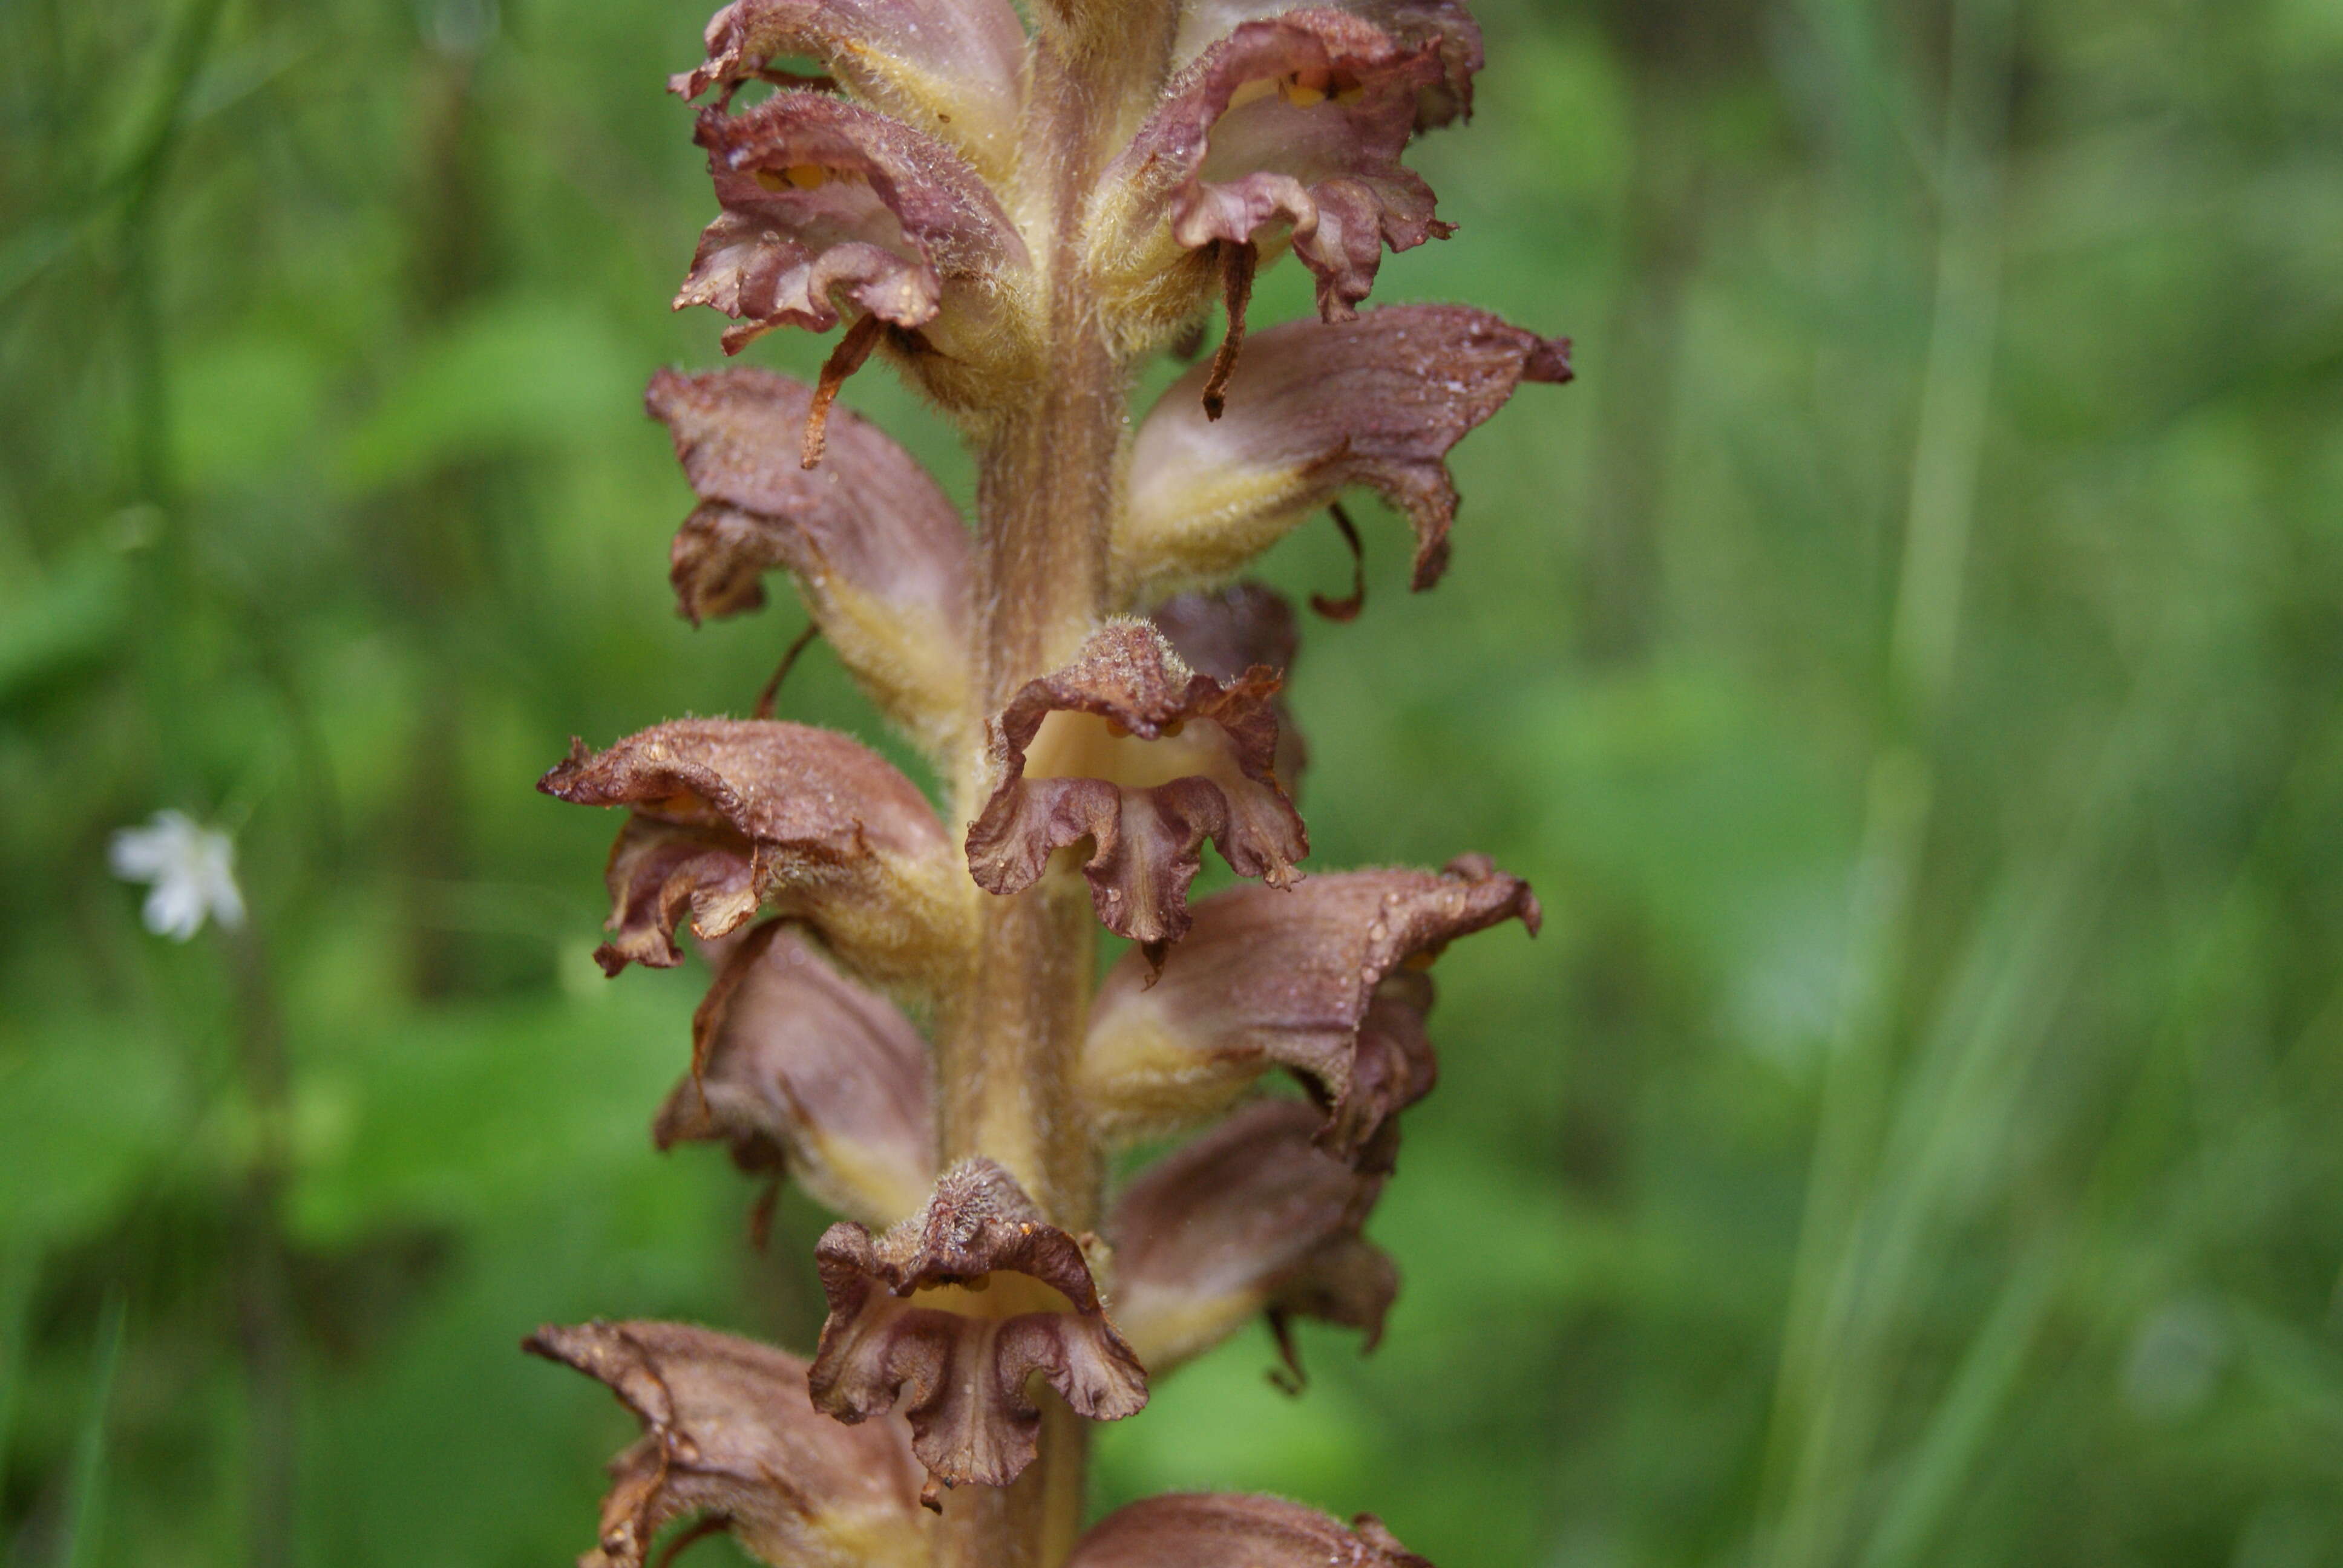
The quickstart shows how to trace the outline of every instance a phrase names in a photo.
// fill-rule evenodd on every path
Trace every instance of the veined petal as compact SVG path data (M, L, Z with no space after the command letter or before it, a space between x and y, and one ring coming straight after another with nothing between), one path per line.
M1052 852L1089 839L1093 848L1083 867L1100 918L1111 930L1151 945L1177 940L1189 928L1186 890L1201 867L1201 844L1210 836L1234 870L1282 889L1299 879L1292 864L1307 853L1307 833L1274 771L1279 732L1271 703L1280 679L1261 665L1225 683L1191 670L1154 626L1118 619L1096 631L1067 668L1029 683L989 725L993 789L966 839L969 866L979 885L996 894L1016 894L1040 879Z
M1221 590L1180 594L1156 606L1149 617L1184 662L1199 673L1225 683L1238 680L1257 665L1288 677L1298 652L1299 633L1292 606L1282 596L1259 583L1241 583ZM1281 688L1272 703L1279 731L1274 759L1275 776L1289 796L1297 798L1309 751Z
M798 459L799 440L814 398L813 388L771 371L739 367L694 377L661 370L649 384L646 406L670 431L679 461L703 505L687 520L673 544L670 573L680 611L692 620L737 613L762 604L761 575L776 568L789 570L828 642L878 706L930 748L945 745L966 704L970 568L968 538L957 510L914 458L869 421L842 409L829 417L826 458L811 469Z
M918 1209L934 1179L937 1162L928 1054L920 1034L892 1003L843 978L783 920L759 925L732 950L694 1018L694 1064L667 1098L654 1122L654 1141L663 1151L679 1141L724 1142L743 1171L787 1171L818 1200L838 1212L884 1227Z
M1516 918L1534 932L1543 917L1527 884L1470 855L1439 873L1398 869L1318 874L1283 897L1239 887L1200 902L1193 929L1155 975L1141 954L1126 955L1101 987L1077 1074L1077 1091L1089 1119L1102 1136L1126 1141L1192 1123L1225 1107L1272 1063L1295 1072L1325 1109L1319 1146L1365 1171L1388 1170L1396 1149L1395 1114L1431 1090L1436 1069L1421 1025L1433 996L1424 967L1453 939Z
M1471 114L1473 80L1484 61L1480 28L1460 0L1326 0L1326 7L1358 15L1412 48L1430 44L1443 65L1440 82L1420 88L1417 106L1417 129L1434 128ZM1173 52L1174 67L1183 68L1242 24L1272 18L1292 8L1282 0L1186 0Z
M1101 179L1089 221L1094 270L1141 309L1184 317L1202 305L1197 278L1182 271L1186 291L1162 283L1188 252L1212 244L1289 243L1316 276L1319 310L1327 321L1347 319L1370 290L1384 248L1400 251L1447 234L1428 186L1399 161L1417 126L1419 96L1446 80L1440 43L1430 36L1411 43L1342 10L1315 7L1243 23L1209 47L1172 80L1158 107Z
M737 318L722 343L733 354L764 332L788 324L826 332L841 319L836 298L899 328L920 328L935 347L952 354L970 325L988 320L1007 271L1026 266L1025 248L980 176L951 149L896 119L821 93L789 89L739 115L703 109L694 138L706 149L722 214L705 232L675 306L708 305Z
M1444 571L1458 498L1443 458L1465 435L1494 414L1523 381L1558 383L1571 379L1567 339L1544 338L1467 307L1387 306L1338 325L1306 322L1282 325L1250 338L1226 390L1225 416L1212 421L1199 405L1204 368L1193 369L1165 393L1141 426L1133 444L1126 503L1113 531L1116 587L1126 602L1225 578L1351 485L1369 485L1410 518L1416 538L1413 587L1429 588Z
M580 1568L641 1568L657 1533L670 1521L698 1514L729 1531L749 1553L778 1568L924 1568L930 1555L925 1516L918 1506L920 1475L903 1423L887 1421L842 1433L811 1406L803 1362L761 1344L694 1326L657 1321L543 1327L523 1342L527 1351L572 1367L608 1385L643 1423L644 1435L612 1462L613 1486L604 1500L598 1548L579 1558Z
M799 55L818 58L839 82L866 103L924 129L958 148L991 179L1002 180L1013 166L1025 44L1023 28L1008 0L736 0L715 14L705 32L707 56L699 67L672 78L670 88L688 100L719 84L728 95L741 82L759 77L773 56Z
M1110 1227L1117 1265L1116 1321L1153 1377L1210 1348L1257 1313L1268 1312L1296 1377L1300 1376L1283 1324L1290 1315L1312 1316L1364 1331L1366 1350L1373 1349L1399 1282L1389 1258L1358 1234L1383 1184L1382 1175L1359 1171L1314 1146L1324 1117L1312 1106L1292 1100L1271 1100L1249 1106L1147 1170L1120 1200Z
M850 1424L902 1404L912 1427L914 1451L936 1483L1006 1485L1034 1458L1041 1414L1025 1388L1037 1372L1082 1416L1107 1421L1135 1413L1147 1401L1145 1372L1105 1315L1088 1261L1074 1236L1044 1221L1015 1181L990 1161L975 1159L944 1174L922 1211L878 1236L850 1221L833 1225L817 1245L817 1261L830 1312L809 1378L818 1406Z
M922 983L965 945L969 910L958 865L931 808L908 779L860 743L830 731L783 721L677 719L638 734L597 755L576 742L571 756L539 780L540 790L577 804L628 807L634 813L613 851L608 871L616 938L596 956L612 974L629 961L667 968L682 961L673 933L686 913L702 938L720 937L746 923L761 905L806 920L850 966L880 983Z
M1359 1514L1349 1527L1316 1511L1280 1498L1232 1494L1172 1493L1149 1498L1117 1510L1091 1529L1077 1544L1065 1568L1433 1568L1426 1560L1407 1551L1373 1514Z

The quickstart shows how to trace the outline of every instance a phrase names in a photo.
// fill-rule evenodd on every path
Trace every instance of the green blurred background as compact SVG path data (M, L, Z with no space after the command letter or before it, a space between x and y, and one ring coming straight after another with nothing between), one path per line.
M1464 299L1578 341L1579 386L1533 389L1461 449L1456 567L1435 594L1407 596L1401 527L1364 501L1371 598L1358 623L1312 626L1295 679L1316 863L1433 862L1477 848L1536 881L1550 925L1464 942L1443 964L1443 1076L1373 1228L1408 1277L1382 1351L1305 1331L1314 1386L1289 1401L1250 1331L1100 1440L1104 1499L1193 1484L1275 1489L1341 1513L1371 1507L1441 1566L2343 1563L2343 5L2335 0L1490 0L1479 121L1419 152L1460 236L1387 263L1379 297ZM574 731L599 743L669 714L743 710L803 616L792 602L695 633L671 612L663 560L689 495L638 395L654 366L717 364L718 317L665 309L712 200L663 73L695 61L702 11L685 0L0 0L0 1552L21 1564L548 1564L590 1544L601 1462L632 1429L603 1391L515 1351L541 1320L680 1314L806 1346L819 1318L806 1248L822 1217L793 1195L767 1255L742 1241L752 1190L707 1149L655 1156L645 1135L704 974L594 971L607 820L531 791ZM106 869L108 832L169 806L235 829L254 940L161 941ZM880 372L846 393L969 493L970 471L937 417ZM789 717L876 729L819 648L784 694ZM1265 563L1288 592L1341 591L1348 561L1316 523ZM749 357L809 373L823 346L783 333ZM1289 261L1256 319L1307 307Z

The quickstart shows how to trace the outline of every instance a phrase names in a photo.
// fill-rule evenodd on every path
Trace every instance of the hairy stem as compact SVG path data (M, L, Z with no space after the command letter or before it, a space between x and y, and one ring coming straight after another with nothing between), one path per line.
M1106 608L1109 525L1117 490L1128 387L1126 371L1110 350L1075 250L1080 199L1096 175L1107 125L1097 110L1116 85L1045 48L1034 63L1035 88L1026 135L1028 239L1050 277L1038 371L989 425L980 453L979 496L979 678L971 683L982 714L997 713L1022 685L1070 660ZM1021 895L985 900L972 965L938 1022L942 1150L947 1164L981 1153L1016 1175L1051 1221L1080 1232L1096 1222L1100 1162L1071 1103L1071 1084L1095 968L1096 922L1086 887L1067 859ZM1069 1553L1082 1517L1088 1424L1046 1392L1040 1457L1009 1489L963 1488L946 1501L937 1554L938 1568L1052 1568ZM982 786L983 757L971 754L960 776L961 806L971 809Z

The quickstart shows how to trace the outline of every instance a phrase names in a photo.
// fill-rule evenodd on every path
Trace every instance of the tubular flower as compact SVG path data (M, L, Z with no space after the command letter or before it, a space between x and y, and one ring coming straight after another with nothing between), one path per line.
M1428 589L1445 570L1458 497L1443 458L1463 437L1498 411L1523 381L1558 383L1572 379L1567 339L1544 339L1477 310L1443 306L1380 307L1339 326L1297 322L1251 337L1224 394L1226 417L1209 419L1200 402L1206 367L1192 370L1161 397L1133 443L1127 500L1114 525L1119 595L1124 601L1223 580L1351 485L1370 486L1410 518L1417 539L1412 585Z
M1156 974L1126 957L1109 975L1095 1006L1078 1074L1078 1093L1096 1130L1117 1141L1186 1124L1226 1107L1269 1065L1284 1066L1301 1077L1326 1110L1320 1143L1347 1160L1387 1168L1393 1147L1392 1118L1432 1089L1436 1069L1422 1024L1432 1000L1428 965L1451 940L1513 918L1535 931L1543 915L1526 883L1467 856L1438 874L1411 870L1368 870L1317 876L1283 897L1242 888L1218 894L1199 905L1193 931Z
M797 450L819 394L802 384L768 371L739 368L695 377L660 371L646 394L649 411L669 427L682 467L701 502L673 541L670 577L681 614L695 622L755 608L763 603L762 575L779 568L793 577L817 626L859 683L884 712L932 749L947 745L967 699L965 658L970 615L969 543L956 508L912 457L876 427L849 411L827 421L828 461L809 470Z
M1391 1259L1358 1234L1383 1186L1382 1176L1361 1172L1313 1147L1320 1117L1308 1106L1288 1099L1252 1104L1147 1171L1120 1200L1111 1222L1118 1270L1117 1318L1142 1362L1156 1376L1208 1349L1256 1313L1266 1313L1296 1382L1301 1370L1284 1324L1290 1316L1311 1316L1363 1331L1365 1349L1373 1349L1399 1284Z
M891 1002L848 981L781 920L759 926L732 950L695 1016L693 1065L664 1102L654 1122L653 1140L662 1151L679 1141L722 1141L744 1172L788 1171L828 1207L885 1226L917 1209L935 1171L935 1142L926 1043Z
M652 1141L718 1143L771 1195L785 1176L840 1215L812 1248L828 1312L809 1362L699 1328L645 1322L540 1330L528 1347L606 1382L644 1424L617 1462L590 1568L639 1568L719 1528L778 1568L1427 1568L1369 1515L1348 1523L1268 1497L1172 1495L1131 1504L1078 1533L1089 1423L1139 1415L1157 1377L1265 1317L1300 1388L1288 1323L1310 1316L1380 1338L1400 1270L1363 1232L1396 1163L1399 1116L1434 1088L1430 963L1455 938L1541 914L1526 883L1469 854L1445 869L1302 872L1310 839L1293 797L1306 758L1284 685L1301 640L1292 606L1238 575L1313 510L1329 507L1358 557L1342 493L1363 485L1409 520L1416 588L1441 578L1458 503L1447 455L1525 383L1569 380L1568 345L1456 305L1360 309L1384 256L1450 232L1403 154L1417 135L1467 116L1483 45L1461 0L734 0L708 25L706 58L671 84L697 110L718 204L677 300L725 312L727 353L781 326L840 333L815 385L753 368L657 375L646 394L697 498L669 554L677 608L693 623L755 609L779 570L870 703L925 751L940 799L847 735L770 717L778 674L749 718L677 719L558 762L539 782L549 796L626 813L604 871L612 903L603 968L680 965L688 928L714 970ZM960 427L976 457L973 519L888 436L836 403L848 378L879 351ZM1222 342L1134 427L1128 409L1142 357L1194 336L1216 292L1228 313ZM1316 278L1314 318L1246 332L1253 280L1290 250ZM1109 1156L1141 1139L1194 1134L1110 1194ZM1189 900L1208 839L1246 885ZM1306 1097L1248 1099L1272 1068L1297 1077ZM1100 929L1135 942L1095 983ZM1336 621L1364 608L1363 575L1347 598L1311 601Z

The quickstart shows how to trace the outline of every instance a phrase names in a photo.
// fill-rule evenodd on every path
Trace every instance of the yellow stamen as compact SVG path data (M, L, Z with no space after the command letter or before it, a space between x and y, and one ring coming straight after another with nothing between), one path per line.
M823 185L829 177L829 171L821 166L811 164L800 164L789 166L785 173L788 182L798 189L814 189Z
M1243 83L1231 96L1229 107L1233 110L1262 100L1279 91L1279 84L1272 79L1259 78Z
M1279 89L1288 103L1300 107L1309 107L1323 102L1328 95L1324 86L1311 84L1302 79L1301 73L1282 80Z

